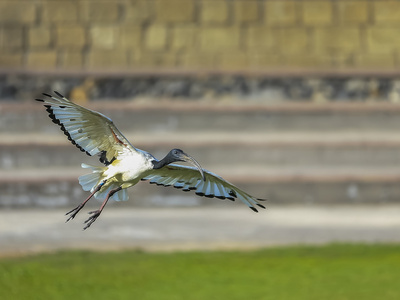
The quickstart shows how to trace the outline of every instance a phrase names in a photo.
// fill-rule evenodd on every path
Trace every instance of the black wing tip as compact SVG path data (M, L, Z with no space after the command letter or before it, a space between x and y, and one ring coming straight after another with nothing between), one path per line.
M229 193L230 196L237 198L237 195L235 191L234 190L230 190Z
M54 91L54 93L58 96L62 98L65 98L62 94L57 91ZM47 93L42 93L42 95L52 98L53 96Z
M64 96L60 93L58 91L54 91L55 94L62 98L64 98Z
M258 211L255 207L251 206L248 207L254 211L254 212L258 213Z

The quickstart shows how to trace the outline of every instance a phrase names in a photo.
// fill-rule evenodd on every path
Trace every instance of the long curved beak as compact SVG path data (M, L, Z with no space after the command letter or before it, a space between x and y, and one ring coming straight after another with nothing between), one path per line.
M185 153L181 156L181 159L186 162L190 163L196 167L199 171L200 172L202 177L205 182L206 180L203 169L202 168L200 164L192 157Z

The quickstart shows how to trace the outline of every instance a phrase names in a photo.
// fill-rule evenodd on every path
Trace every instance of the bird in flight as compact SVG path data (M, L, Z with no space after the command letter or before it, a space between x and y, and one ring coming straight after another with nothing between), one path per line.
M152 184L164 186L172 186L183 191L194 191L197 195L211 198L228 199L233 201L237 198L247 205L251 209L257 213L256 206L266 209L260 202L264 200L252 196L215 174L202 168L195 159L179 149L173 149L163 158L159 160L149 153L134 147L117 128L111 119L102 114L83 107L70 101L58 92L54 92L56 96L43 93L46 99L35 99L43 103L53 122L58 125L71 142L79 149L90 156L98 155L100 162L105 165L101 167L82 164L82 168L89 168L93 172L79 177L79 182L83 190L92 192L83 202L73 209L65 214L69 216L67 222L73 219L92 197L104 200L99 209L88 213L92 215L86 220L84 229L89 228L101 214L109 199L118 200L128 200L127 188L135 185L140 181L148 181ZM189 162L193 167L174 164L176 162Z

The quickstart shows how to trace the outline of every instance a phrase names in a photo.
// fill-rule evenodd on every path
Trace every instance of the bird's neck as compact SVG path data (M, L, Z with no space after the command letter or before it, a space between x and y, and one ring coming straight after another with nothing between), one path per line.
M158 161L159 160L154 160L152 161L153 167L153 169L160 169L165 166L173 162L173 161L170 160L168 156L167 156L162 159Z

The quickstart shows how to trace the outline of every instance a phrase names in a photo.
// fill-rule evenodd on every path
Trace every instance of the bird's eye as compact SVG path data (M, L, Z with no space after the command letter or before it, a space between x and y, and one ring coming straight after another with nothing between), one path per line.
M173 154L176 155L178 155L178 151L177 150L173 150Z

